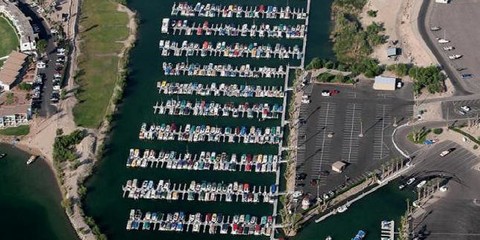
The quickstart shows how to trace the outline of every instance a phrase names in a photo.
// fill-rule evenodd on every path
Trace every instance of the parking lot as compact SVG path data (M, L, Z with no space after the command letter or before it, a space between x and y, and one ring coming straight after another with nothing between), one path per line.
M427 33L440 54L444 57L446 63L450 65L457 78L467 91L475 93L480 91L480 70L478 67L480 64L479 52L480 46L480 28L477 27L480 23L480 18L478 18L478 12L480 12L480 5L477 0L465 0L463 1L452 1L448 4L432 3L430 13L427 17ZM462 55L461 58L453 60L448 58L453 55ZM446 39L451 42L440 44L437 39ZM434 26L440 27L440 30L434 31L429 30ZM442 48L450 46L454 49L447 51ZM463 78L461 74L467 74ZM467 77L468 73L473 76Z
M432 145L425 150L413 160L414 166L413 173L405 178L415 177L416 181L410 186L414 186L419 182L426 179L439 176L449 180L446 185L448 189L446 192L439 192L440 198L431 205L420 211L424 213L414 220L414 232L423 232L427 239L446 239L467 240L480 238L480 231L478 227L480 223L478 216L480 213L480 188L478 188L478 182L480 182L480 172L476 169L480 163L479 158L467 150L452 142L448 141ZM447 149L455 149L447 155L441 158L440 153Z
M473 100L451 101L442 102L443 118L451 120L458 119L477 119L480 115L480 99L471 99Z
M311 193L313 197L337 188L344 184L366 176L368 172L378 167L384 162L397 155L396 151L392 145L391 136L395 122L399 125L407 121L412 115L413 108L411 103L412 93L410 84L406 84L403 88L396 91L376 91L372 89L372 82L362 82L354 86L314 85L309 87L306 92L311 95L311 103L302 105L300 111L298 155L297 166L297 174L304 173L305 179L297 181L297 190L301 190L306 193ZM335 161L342 161L348 164L343 173L333 172L331 166ZM339 90L339 93L332 96L322 96L321 91L326 90Z

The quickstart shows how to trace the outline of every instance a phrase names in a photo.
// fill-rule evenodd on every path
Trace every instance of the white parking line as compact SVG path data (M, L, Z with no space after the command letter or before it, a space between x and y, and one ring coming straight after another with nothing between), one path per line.
M354 122L356 108L356 104L354 102L353 107L353 111L351 121L350 138L349 145L348 160L347 162L351 163L351 158L352 148L353 138Z
M327 103L325 118L325 128L323 132L323 138L321 150L320 163L320 167L323 161L324 149L326 138L326 127L328 120L329 113L330 107L330 103Z
M381 135L381 139L380 154L380 158L383 158L383 151L384 137L385 121L385 105L383 105L382 116L382 122Z

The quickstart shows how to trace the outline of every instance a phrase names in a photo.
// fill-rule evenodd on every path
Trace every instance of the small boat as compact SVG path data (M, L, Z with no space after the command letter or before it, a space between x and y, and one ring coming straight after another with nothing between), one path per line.
M408 180L406 184L408 185L412 184L415 180L415 178L412 178L408 179Z
M457 54L448 56L449 58L449 59L453 60L458 59L462 57L462 55Z
M0 159L4 158L6 155L6 153L2 153L1 155L0 153Z
M441 30L441 28L437 26L433 26L429 29L432 31L437 31Z
M416 187L418 188L422 188L426 183L428 181L424 180L422 181L418 184L417 185Z
M453 49L455 48L452 46L446 46L442 48L446 51L454 50Z
M348 208L346 205L345 205L338 207L337 210L338 213L342 213L346 211Z
M27 165L29 165L34 162L37 158L37 156L33 155L27 160L26 164L27 162Z
M361 230L359 230L355 237L351 239L354 240L362 240L366 235L365 231Z
M332 240L332 237L331 236L327 236L325 240Z
M440 38L439 40L438 38L438 43L442 43L441 44L445 43L449 43L450 41L446 39L442 38Z

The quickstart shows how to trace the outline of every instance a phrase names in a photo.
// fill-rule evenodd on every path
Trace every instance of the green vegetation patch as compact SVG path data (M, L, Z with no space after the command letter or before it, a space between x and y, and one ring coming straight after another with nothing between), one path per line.
M85 0L82 4L82 12L80 20L81 29L80 34L82 40L80 50L81 54L78 60L80 71L75 75L75 79L80 87L76 94L79 102L75 107L73 111L75 121L78 125L88 127L94 128L99 126L107 111L119 75L118 70L119 59L118 55L124 46L119 41L125 40L128 36L128 29L126 26L128 22L128 17L126 13L118 12L116 3L106 0Z
M349 76L345 76L341 74L332 74L328 72L326 72L319 74L316 79L318 81L316 82L325 83L348 83L353 84L354 82L354 80Z
M19 45L18 37L17 36L16 31L10 24L7 19L0 15L0 57L3 57L8 55L13 50L17 49ZM0 66L4 64L0 63Z
M423 128L419 129L415 129L407 135L407 139L416 144L423 144L425 141L428 134L429 132L430 134L431 129Z
M462 130L456 127L451 127L450 125L449 129L450 129L461 134L469 139L473 142L477 144L480 144L480 141L470 134L465 132Z
M26 135L28 134L30 130L30 126L28 125L22 125L22 126L6 128L0 130L0 135L13 136L21 136Z
M422 89L426 88L429 93L439 93L445 91L444 85L444 81L446 77L442 72L440 68L436 66L422 67L417 67L415 66L409 69L408 74L414 81L413 89L415 94L420 94Z
M76 154L75 145L81 142L82 139L86 136L86 132L82 130L76 130L68 135L57 136L54 143L53 150L53 158L55 163L60 163L66 160L71 161L75 160L77 158Z

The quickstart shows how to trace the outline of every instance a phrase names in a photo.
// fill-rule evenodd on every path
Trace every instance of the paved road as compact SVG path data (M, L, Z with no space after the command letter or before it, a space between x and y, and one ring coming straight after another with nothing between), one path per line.
M480 163L479 158L467 150L455 143L450 141L446 141L431 146L420 154L413 162L415 165L411 175L405 178L415 177L416 181L412 186L424 179L441 176L447 180L448 191L442 194L440 199L424 209L424 214L414 221L415 233L422 232L427 233L427 239L442 240L446 239L465 240L480 239L480 231L478 227L480 223L478 216L480 213L480 205L475 203L475 199L480 198L480 188L477 187L480 180L480 173L476 168ZM440 154L444 149L456 149L445 157L441 157Z
M425 41L427 45L439 62L443 67L446 73L450 79L455 89L455 95L467 95L473 93L467 90L466 90L461 81L462 81L459 77L454 66L450 64L450 60L443 55L437 42L435 37L431 34L430 29L430 23L429 19L432 12L431 9L435 1L423 1L419 15L417 23L420 34Z
M37 24L39 28L39 35L38 33L40 39L45 39L48 41L48 45L46 49L47 55L49 62L46 69L40 69L38 73L44 73L46 77L44 80L44 84L42 92L42 98L40 108L39 115L44 117L48 117L56 113L56 108L50 100L52 94L53 88L53 84L52 79L55 72L55 63L57 56L55 50L56 48L54 40L52 36L49 28L47 24L35 10L30 8L26 3L19 2L19 6L22 11L33 20L30 21Z

